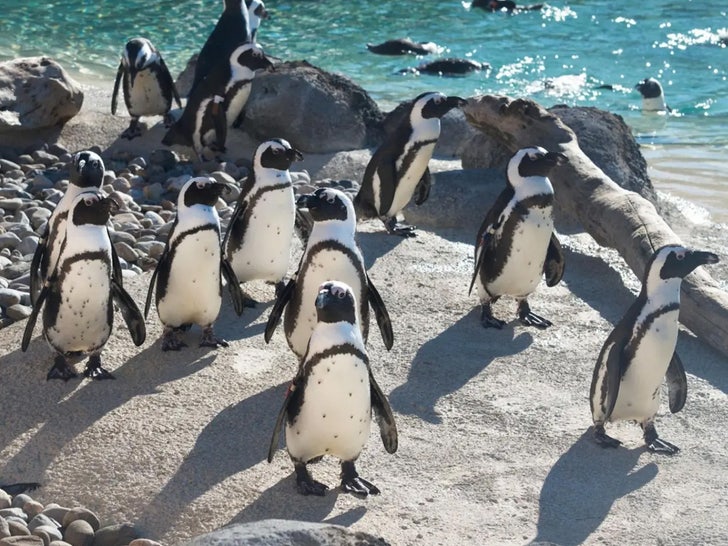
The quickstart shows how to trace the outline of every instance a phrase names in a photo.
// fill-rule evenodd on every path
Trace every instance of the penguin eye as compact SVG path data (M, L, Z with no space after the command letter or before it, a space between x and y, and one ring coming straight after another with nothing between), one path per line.
M90 196L84 198L84 204L87 206L92 206L95 201L96 200L92 197Z
M334 194L328 193L326 195L326 201L330 204L334 204L336 197Z
M676 252L675 255L677 260L681 261L685 258L686 254L684 251L679 251L681 252Z
M196 185L198 189L202 189L207 185L207 181L203 181L205 180L196 182Z
M281 149L277 148L272 148L272 153L275 155L281 155L279 154L283 151Z

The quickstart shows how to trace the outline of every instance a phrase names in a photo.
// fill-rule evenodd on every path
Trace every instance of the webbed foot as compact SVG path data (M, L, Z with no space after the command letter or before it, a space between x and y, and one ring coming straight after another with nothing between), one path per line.
M229 343L225 340L216 336L212 326L208 326L203 329L202 337L199 344L200 347L209 347L213 348L224 347L228 347Z
M485 328L493 328L502 329L506 324L506 322L501 320L494 317L492 313L492 308L491 306L492 302L482 303L481 318L480 317L481 325Z
M57 355L55 359L53 367L49 371L46 378L47 380L56 379L61 379L64 381L77 377L78 375L68 364L63 356Z
M162 337L161 348L162 351L177 351L188 345L181 339L181 335L185 328L183 326L178 328L170 327L165 327Z
M594 426L594 438L596 443L605 448L616 448L620 446L622 442L614 438L607 435L603 424L598 424Z
M141 126L138 119L134 118L133 117L128 128L122 132L120 136L125 139L130 140L142 136L142 131Z
M389 233L395 235L403 237L415 237L416 235L415 231L417 227L404 223L397 222L396 216L383 220L385 227Z
M648 450L654 453L660 454L671 455L677 454L680 450L677 446L663 439L659 438L653 423L650 422L642 425L644 433L644 439Z
M341 462L342 471L341 476L342 479L341 484L342 491L353 494L357 496L363 497L380 494L380 490L370 482L360 477L355 468L354 462Z
M528 326L533 326L541 329L545 329L552 326L552 322L532 312L528 303L526 300L520 300L518 307L518 317L521 324Z
M304 495L309 495L324 496L326 491L328 488L325 484L315 481L311 476L306 467L306 463L294 463L294 466L296 474L296 480L298 491Z
M100 355L92 355L89 359L83 373L84 376L93 380L97 380L116 379L113 374L101 366L101 362Z

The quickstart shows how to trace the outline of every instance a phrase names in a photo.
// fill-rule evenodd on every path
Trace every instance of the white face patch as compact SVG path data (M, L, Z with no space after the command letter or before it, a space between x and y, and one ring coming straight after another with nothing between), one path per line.
M437 103L447 100L447 97L441 93L437 92L433 92L421 97L414 105L410 116L411 124L414 126L423 120L422 111L427 104L431 101L435 101Z

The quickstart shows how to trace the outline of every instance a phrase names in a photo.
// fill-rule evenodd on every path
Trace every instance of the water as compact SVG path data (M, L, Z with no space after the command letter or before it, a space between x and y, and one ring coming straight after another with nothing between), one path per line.
M620 114L633 129L650 166L650 175L658 189L689 199L708 209L716 221L728 222L728 177L723 166L728 152L728 50L720 41L728 35L728 12L723 0L651 0L647 2L582 1L549 3L539 12L527 12L512 16L469 8L469 3L457 1L268 0L267 6L272 15L259 30L259 42L271 54L286 60L304 59L324 69L345 74L367 90L384 110L427 89L466 97L482 93L532 97L546 107L556 104L594 106ZM149 37L162 52L174 75L181 71L190 55L199 50L223 7L220 0L69 0L54 2L0 0L3 18L0 28L0 60L46 53L60 62L74 77L110 87L118 65L121 48L127 39L139 35ZM396 74L398 69L419 64L415 57L384 57L367 52L364 44L401 37L434 42L442 47L441 56L458 56L491 63L490 71L454 78ZM634 84L649 75L661 80L673 115L643 114ZM612 89L598 88L607 83Z

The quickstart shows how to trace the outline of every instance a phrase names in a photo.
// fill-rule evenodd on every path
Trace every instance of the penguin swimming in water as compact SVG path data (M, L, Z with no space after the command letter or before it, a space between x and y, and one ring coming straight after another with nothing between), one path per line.
M415 42L408 38L403 39L396 39L388 40L379 44L373 44L369 43L366 45L368 50L373 53L383 55L404 55L408 54L423 55L438 52L438 46L432 42Z
M116 77L112 96L111 111L114 116L117 110L117 99L120 84L123 80L123 93L125 104L132 119L129 126L120 136L130 140L143 134L138 119L142 116L167 115L171 108L173 99L181 109L181 102L172 77L160 53L152 43L146 38L135 38L127 42L123 51Z
M493 317L491 305L503 295L514 296L518 301L518 317L521 324L543 328L551 326L551 322L531 312L527 299L528 295L534 291L545 273L547 286L555 286L563 277L565 262L560 244L553 231L552 209L554 196L553 188L547 176L552 168L567 160L563 154L547 151L539 146L519 150L510 160L506 171L507 185L487 214L478 232L475 247L475 268L469 291L477 284L482 309L481 322L484 327L502 328L506 322Z
M389 316L384 303L366 271L363 257L356 241L356 218L352 202L345 193L332 188L319 188L313 194L300 196L297 202L298 207L307 207L313 221L313 225L297 271L278 295L268 320L265 331L265 341L269 342L284 310L284 329L289 346L299 358L304 356L311 333L316 324L316 309L314 303L320 285L331 278L344 282L351 287L358 303L357 322L361 326L363 339L367 341L369 325L369 305L372 305L386 349L391 349L394 337Z
M56 354L55 361L46 378L69 380L77 375L68 362L69 358L84 355L90 355L83 375L93 379L114 379L113 375L101 366L101 352L111 333L113 325L113 301L119 306L134 343L138 346L144 342L146 335L144 320L134 301L114 277L114 270L119 268L106 227L113 201L94 188L78 194L69 207L64 239L57 261L53 265L35 304L25 328L21 349L27 351L39 313L43 308L43 335Z
M208 148L216 152L224 152L228 129L241 114L250 92L251 84L257 70L265 69L274 65L259 46L249 43L244 43L235 48L226 61L218 63L200 83L190 95L182 115L168 130L162 141L167 146L179 145L193 148L199 158L203 158L203 149Z
M265 7L263 0L245 0L248 12L248 16L250 35L250 41L255 43L257 39L257 33L262 20L269 18L269 14Z
M30 269L30 292L34 304L43 283L49 278L52 267L56 264L65 240L65 233L67 218L74 200L80 193L93 189L100 189L102 185L105 171L104 163L101 157L94 152L86 150L74 154L69 166L69 183L64 194L53 211L42 234L33 256ZM119 269L116 279L121 283L121 273Z
M461 76L473 72L481 71L490 69L490 64L474 61L469 59L451 58L439 59L422 63L416 67L404 68L399 71L400 74L422 74L420 73L442 76Z
M671 112L671 108L668 107L665 101L663 89L659 81L654 78L646 78L635 85L635 89L640 93L643 98L642 103L642 110L649 112Z
M483 9L489 12L495 12L503 10L511 14L523 11L539 11L543 6L543 4L522 5L518 5L512 0L473 0L471 7L475 7Z
M181 338L181 333L193 324L201 326L203 330L200 346L210 347L229 346L225 340L214 335L213 324L219 313L222 300L222 276L227 283L235 311L239 316L243 310L243 297L233 270L221 253L219 219L215 206L225 186L209 177L197 177L189 180L183 187L178 196L177 213L164 251L152 276L147 295L144 316L147 317L156 285L156 307L159 318L164 326L161 347L163 351L180 349L186 345Z
M326 455L335 456L341 460L341 490L360 496L379 494L378 488L358 475L354 464L368 441L373 410L380 429L381 438L387 453L395 453L398 445L398 435L393 413L386 397L374 379L357 319L357 302L353 290L343 282L329 281L321 285L315 298L317 321L298 371L288 391L275 426L268 454L268 462L272 461L284 420L287 451L294 464L298 491L305 495L324 495L328 486L313 479L307 468L308 463L316 462Z
M415 227L397 222L397 216L415 195L415 204L420 205L428 199L432 181L428 165L440 133L440 118L452 109L463 106L467 103L464 99L454 96L446 96L437 92L425 92L404 106L404 114L397 126L374 153L366 168L361 187L354 201L358 214L363 218L379 217L383 221L388 232L403 236L413 236Z
M188 96L192 96L196 88L221 59L227 59L238 45L251 41L250 28L248 18L248 10L244 0L223 0L224 8L212 32L208 37L197 58L193 79Z
M276 293L280 292L285 286L283 282L288 270L293 239L296 210L294 193L289 168L294 161L303 159L302 154L283 139L272 139L259 145L254 156L252 171L244 183L224 239L223 248L239 282L243 283L257 279L276 283Z
M683 365L675 350L678 332L678 319L682 279L701 265L718 263L718 255L708 252L690 250L679 245L667 245L658 249L647 264L640 294L607 338L600 352L594 371L590 391L590 398L595 440L604 447L617 447L622 442L605 434L605 423L620 420L635 420L641 425L648 450L658 453L673 454L679 451L678 447L660 438L655 428L654 419L660 405L660 388L666 376L669 392L669 406L672 413L678 413L685 404L687 393L687 382Z

